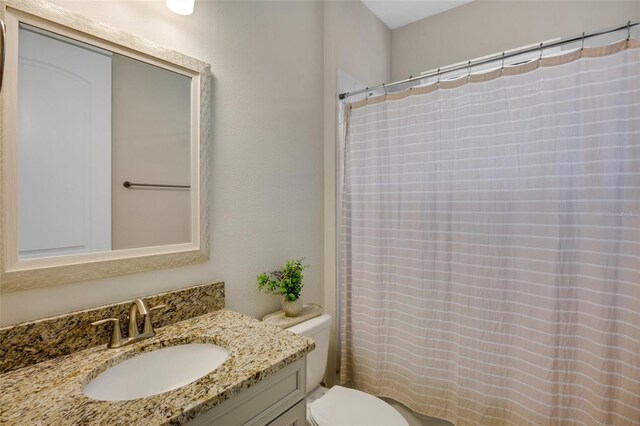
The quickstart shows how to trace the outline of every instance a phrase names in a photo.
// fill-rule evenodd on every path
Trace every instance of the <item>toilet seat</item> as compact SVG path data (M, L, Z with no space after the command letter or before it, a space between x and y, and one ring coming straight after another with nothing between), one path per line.
M319 426L408 426L407 422L401 414L387 403L376 397L363 392L338 386L334 386L321 397L312 402L308 406L310 420Z

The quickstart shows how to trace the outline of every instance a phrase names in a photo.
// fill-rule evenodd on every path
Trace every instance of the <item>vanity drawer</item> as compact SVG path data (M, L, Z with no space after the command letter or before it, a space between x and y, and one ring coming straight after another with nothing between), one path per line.
M304 404L306 384L306 356L293 364L288 366L266 379L232 397L228 400L206 412L199 415L189 422L188 426L199 426L203 425L218 426L238 426L243 425L260 426L267 425L301 400Z

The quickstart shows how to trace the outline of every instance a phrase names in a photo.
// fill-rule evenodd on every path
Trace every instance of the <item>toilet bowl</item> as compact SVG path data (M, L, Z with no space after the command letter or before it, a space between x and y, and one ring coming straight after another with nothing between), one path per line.
M335 386L330 389L319 386L325 371L328 353L329 334L331 322L331 316L324 314L291 327L287 330L313 339L316 344L316 349L307 356L307 426L408 426L408 423L401 414L386 402L372 395L360 391L339 386Z

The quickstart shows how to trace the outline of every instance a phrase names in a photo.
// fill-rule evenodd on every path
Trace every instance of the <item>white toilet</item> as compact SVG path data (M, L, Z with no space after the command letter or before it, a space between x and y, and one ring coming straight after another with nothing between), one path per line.
M408 423L401 414L390 405L378 398L363 392L339 386L335 386L330 389L319 386L326 368L331 317L325 314L288 328L289 331L311 338L315 341L316 349L307 356L307 383L306 387L307 399L307 425L312 426L408 426Z

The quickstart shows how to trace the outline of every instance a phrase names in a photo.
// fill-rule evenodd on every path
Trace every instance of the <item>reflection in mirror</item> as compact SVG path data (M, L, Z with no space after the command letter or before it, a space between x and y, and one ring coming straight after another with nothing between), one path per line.
M211 76L209 64L41 0L1 0L0 15L6 23L6 66L0 101L0 188L0 244L0 292L47 286L200 263L209 260L208 144L211 113Z
M191 78L150 64L25 24L20 24L18 49L18 258L25 259L185 243L192 241L191 216ZM124 181L160 186L123 186Z

